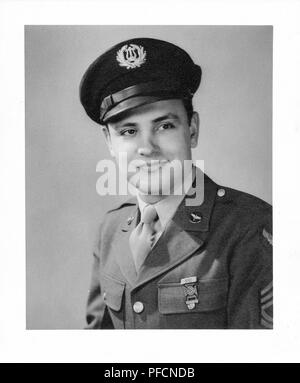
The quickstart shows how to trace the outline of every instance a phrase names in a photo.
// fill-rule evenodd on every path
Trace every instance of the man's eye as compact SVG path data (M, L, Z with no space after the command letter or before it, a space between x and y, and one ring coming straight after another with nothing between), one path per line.
M175 128L173 127L175 126L171 123L165 123L159 126L159 130L167 130Z
M121 130L120 135L125 136L132 136L136 134L136 130L134 129L127 129L122 131Z

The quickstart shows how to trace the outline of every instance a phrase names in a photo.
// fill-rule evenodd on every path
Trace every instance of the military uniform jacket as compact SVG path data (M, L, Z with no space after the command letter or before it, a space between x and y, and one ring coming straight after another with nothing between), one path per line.
M138 222L138 209L137 200L133 199L106 214L101 227L98 244L95 250L91 286L89 293L87 308L87 329L96 329L261 329L272 328L272 239L271 232L272 220L271 205L251 195L225 187L220 187L205 175L204 180L204 202L199 206L186 206L184 198L175 214L154 246L137 275L129 245L129 235ZM192 277L194 283L185 285L184 281ZM188 305L191 295L196 299L192 305Z

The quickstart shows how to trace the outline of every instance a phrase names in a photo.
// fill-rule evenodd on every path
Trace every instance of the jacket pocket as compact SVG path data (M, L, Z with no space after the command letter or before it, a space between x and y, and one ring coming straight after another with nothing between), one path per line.
M108 307L117 312L121 310L122 306L122 302L125 288L125 282L120 281L106 274L102 274L101 282L101 286L103 291L103 297L104 301Z
M158 284L158 306L160 314L192 313L199 312L206 312L220 309L226 306L227 299L228 283L228 279L213 279L209 280L199 280L196 285L198 296L197 295L198 303L196 303L194 308L189 309L186 302L185 288L179 283L166 283Z

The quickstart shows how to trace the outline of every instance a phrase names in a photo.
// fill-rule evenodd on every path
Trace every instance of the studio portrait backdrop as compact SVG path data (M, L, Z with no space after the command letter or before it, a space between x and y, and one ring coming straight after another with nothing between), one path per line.
M96 171L96 166L99 161L110 157L100 126L89 119L79 101L79 85L83 74L92 61L112 46L124 40L137 37L147 37L161 39L175 44L187 51L195 63L202 67L202 79L200 87L193 99L193 104L200 117L199 145L193 151L193 159L204 160L204 171L217 183L252 194L272 204L272 26L25 26L25 93L26 185L26 329L82 329L85 325L85 309L90 280L93 250L99 225L105 212L115 206L128 197L120 196L100 196L95 189L99 175Z

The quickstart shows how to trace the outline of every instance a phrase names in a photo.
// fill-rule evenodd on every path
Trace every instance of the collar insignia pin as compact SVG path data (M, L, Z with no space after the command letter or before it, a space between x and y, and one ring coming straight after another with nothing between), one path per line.
M202 218L202 216L195 213L191 213L190 216L190 222L193 223L197 223L201 222Z
M127 220L127 224L130 225L131 225L132 221L133 223L134 217L135 216L130 216Z

